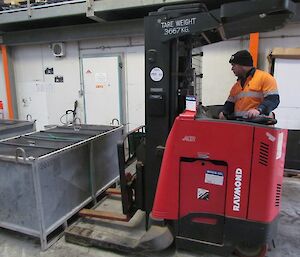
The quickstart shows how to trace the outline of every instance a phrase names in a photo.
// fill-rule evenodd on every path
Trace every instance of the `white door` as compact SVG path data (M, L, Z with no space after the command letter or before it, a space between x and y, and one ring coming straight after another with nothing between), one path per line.
M82 67L84 86L85 108L85 120L87 124L93 124L110 125L113 119L117 119L121 121L121 110L120 78L119 56L110 56L108 57L100 57L82 58Z
M292 129L300 129L300 100L299 102L300 89L299 80L300 60L282 59L276 59L275 62L274 72L274 76L277 81L280 98L280 103L277 109L275 109L276 118L278 122L276 126L278 127Z

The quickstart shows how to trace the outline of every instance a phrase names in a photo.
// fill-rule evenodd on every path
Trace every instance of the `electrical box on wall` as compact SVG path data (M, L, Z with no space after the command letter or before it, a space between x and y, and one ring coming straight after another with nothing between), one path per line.
M53 43L51 46L52 52L55 57L61 57L65 56L65 44L60 42L58 43Z

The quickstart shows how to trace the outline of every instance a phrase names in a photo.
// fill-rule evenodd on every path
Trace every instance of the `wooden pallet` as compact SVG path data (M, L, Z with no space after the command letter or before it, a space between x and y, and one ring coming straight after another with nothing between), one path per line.
M145 233L145 216L144 212L139 211L131 218L123 214L122 213L122 206L121 199L118 195L118 191L113 189L116 194L111 195L111 194L104 198L99 205L92 209L84 209L79 212L81 218L65 230L65 240L68 242L84 246L91 246L95 247L126 251L130 252L138 243L140 239Z

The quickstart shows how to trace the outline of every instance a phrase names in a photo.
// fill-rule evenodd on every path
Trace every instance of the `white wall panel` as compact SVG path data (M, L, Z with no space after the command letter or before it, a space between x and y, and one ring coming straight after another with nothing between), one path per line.
M36 120L36 127L38 130L43 128L43 126L49 124L48 121L49 118L47 106L47 92L44 90L45 86L41 81L37 82L18 82L17 85L16 92L17 96L18 108L19 119L23 120L28 119L30 120L30 116L34 120Z
M7 101L5 85L4 72L3 67L2 54L0 49L0 99L3 103L4 111L4 118L8 118L8 110Z
M40 129L45 125L52 124L58 124L62 115L69 109L73 109L74 101L78 99L78 92L80 88L79 59L78 61L78 48L77 43L68 43L66 46L66 56L61 58L54 57L50 48L48 45L22 46L15 47L13 50L13 55L15 79L18 105L19 118L24 120L29 113L33 119L37 119L37 128ZM57 75L63 76L63 83L55 83L53 78ZM47 76L44 72L46 68L53 68L55 74Z
M131 49L131 51L128 51L126 57L126 68L127 66L126 73L127 89L128 101L128 115L129 131L135 128L145 124L145 66L144 51L144 47L136 47L135 49Z
M278 83L278 88L280 96L280 103L278 109L275 110L277 120L278 120L277 126L279 127L293 129L300 129L300 104L299 100L300 90L300 84L299 80L298 73L300 69L300 60L280 59L276 59L275 64L274 75Z
M17 83L21 82L38 81L43 81L43 72L42 68L43 64L43 58L42 49L40 45L35 45L33 46L26 46L14 47L12 53L13 51L13 57L15 77L15 82Z
M215 105L224 104L228 96L230 90L236 79L234 75L231 70L231 66L229 62L230 56L237 51L246 48L241 41L237 40L231 40L227 41L221 42L214 44L205 46L202 48L204 55L203 54L202 71L203 75L202 84L202 99L203 105Z
M12 55L14 67L16 94L18 110L18 116L20 120L25 120L29 114L33 120L37 120L36 125L37 129L41 129L45 125L47 125L48 117L47 105L46 98L46 93L43 76L43 57L42 48L39 44L34 46L28 46L14 47L12 51Z
M65 114L65 111L69 109L73 109L74 103L77 99L79 101L78 112L78 116L83 122L82 116L82 112L83 106L82 101L79 97L78 91L80 90L79 56L78 51L78 46L76 42L72 43L66 43L66 56L61 58L57 57L54 57L48 46L46 45L43 46L43 71L48 67L54 67L54 75L44 75L44 81L50 86L47 97L47 103L49 118L49 124L59 124L61 115ZM64 82L62 83L54 83L54 78L56 75L63 76Z

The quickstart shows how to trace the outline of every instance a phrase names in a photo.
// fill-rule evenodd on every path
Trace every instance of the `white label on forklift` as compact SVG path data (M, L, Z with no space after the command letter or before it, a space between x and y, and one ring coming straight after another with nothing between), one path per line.
M196 111L196 97L194 96L186 96L186 110L191 111Z
M150 76L153 81L157 82L161 80L162 80L163 76L163 72L161 68L157 67L154 67L150 72Z
M283 132L281 132L280 134L279 132L277 143L277 148L276 159L280 159L282 155L283 138Z
M205 176L205 183L219 185L223 185L224 181L224 176L223 172L217 171L207 170Z

